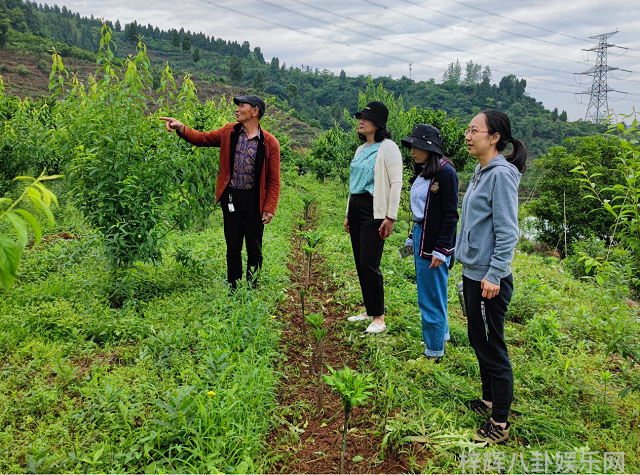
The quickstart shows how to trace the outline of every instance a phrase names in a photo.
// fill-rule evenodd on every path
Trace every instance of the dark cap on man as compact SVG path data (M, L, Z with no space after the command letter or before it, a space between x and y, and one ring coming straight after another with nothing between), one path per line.
M240 105L240 103L246 103L250 105L259 109L259 120L264 115L266 108L265 102L261 97L254 95L247 95L243 96L238 96L233 98L233 102L237 105Z
M408 148L415 147L422 150L435 152L440 155L443 155L441 148L442 138L441 132L434 126L422 124L418 124L414 128L410 136L401 140L402 145Z
M367 104L364 109L353 114L358 120L362 116L372 121L376 125L381 128L385 130L389 112L388 108L381 102L377 101L372 101Z

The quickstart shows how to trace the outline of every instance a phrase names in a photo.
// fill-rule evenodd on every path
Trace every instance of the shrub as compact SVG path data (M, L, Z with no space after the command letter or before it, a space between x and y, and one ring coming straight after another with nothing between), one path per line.
M612 221L609 231L629 253L630 258L625 266L626 272L631 275L632 285L640 288L640 277L638 273L640 266L640 150L638 146L640 142L640 132L637 119L634 119L631 126L627 128L621 122L609 130L609 134L618 133L619 137L612 137L611 140L617 140L617 153L612 164L607 171L611 178L604 185L600 183L600 174L591 172L586 163L582 163L573 170L580 176L579 180L585 194L585 200L592 204L594 200L600 203L601 208ZM609 264L608 259L602 264Z
M554 249L558 249L564 252L565 231L567 243L592 236L607 240L610 236L610 230L615 219L603 209L594 209L593 203L584 198L590 194L570 172L582 164L588 174L594 178L594 185L599 188L611 186L621 181L621 176L614 171L618 166L617 156L621 149L619 140L615 137L593 136L565 139L565 146L552 148L550 152L535 161L535 167L542 172L537 185L539 197L529 203L528 210L538 219L533 223L539 240ZM602 199L613 199L613 193L605 192Z
M616 291L619 296L627 296L629 287L633 287L633 278L637 270L631 253L620 246L612 246L606 247L602 240L595 238L584 240L573 243L570 248L570 255L564 262L565 267L576 279L592 279L599 285Z
M16 72L17 73L24 76L25 75L30 75L32 74L30 70L25 66L21 64L17 66L15 70Z
M73 156L70 169L72 192L87 221L101 232L106 256L115 279L122 278L136 261L159 261L164 237L174 228L184 228L198 217L206 217L213 209L215 183L219 154L210 149L194 148L166 132L156 117L148 112L148 104L154 100L152 87L153 81L145 45L138 41L134 56L130 56L124 65L114 56L110 28L103 24L99 57L100 66L87 90L75 77L61 107L57 134L66 139ZM171 70L167 65L162 74L156 103L160 108L159 114L182 117L196 128L217 128L227 122L230 106L223 99L217 107L212 101L203 106L198 103L193 82L186 76L178 92ZM68 85L60 56L55 52L49 88L59 93Z

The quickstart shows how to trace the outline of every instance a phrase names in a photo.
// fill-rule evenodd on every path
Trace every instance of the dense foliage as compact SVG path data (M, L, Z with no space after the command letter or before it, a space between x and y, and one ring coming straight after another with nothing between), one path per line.
M619 243L621 248L629 252L621 266L631 279L631 283L636 289L640 289L640 158L638 121L635 117L630 127L626 128L621 125L610 131L619 134L618 146L615 169L607 169L605 183L601 182L599 173L592 173L585 163L581 163L574 171L580 175L580 181L587 194L585 198L598 203L607 212L607 216L615 221L610 227L611 239ZM604 259L592 259L593 265L601 268L598 276L602 281L604 276L611 267L610 251Z
M590 194L580 183L577 176L570 172L579 166L583 166L589 175L593 177L595 186L602 187L621 182L622 176L618 168L620 148L620 140L612 136L592 136L581 138L567 138L562 147L555 147L548 153L536 160L535 167L540 173L536 186L538 197L529 203L528 209L537 219L534 223L538 239L553 248L565 252L565 237L567 245L579 240L592 236L609 241L614 218L603 209L594 206L594 202L584 198ZM604 199L613 199L613 194L609 191L602 194Z
M66 152L67 146L58 143L53 129L55 100L51 98L44 98L34 101L27 98L23 100L6 95L2 79L0 75L0 157L0 197L11 189L13 177L31 172L37 176L46 168L48 172L55 173L60 171L59 161L62 154Z
M104 24L101 46L98 56L100 68L86 88L76 80L72 82L70 91L60 103L57 133L64 135L72 153L69 169L71 188L86 219L103 234L106 253L113 269L126 268L139 260L157 260L160 256L160 240L171 226L184 226L194 216L197 204L202 212L213 208L215 193L214 177L217 170L217 162L212 150L192 153L191 148L165 133L156 115L149 113L147 103L156 100L162 112L172 111L191 124L197 111L193 83L187 78L178 94L169 68L165 69L157 99L155 99L145 45L138 42L136 55L128 57L123 68L113 53L114 46L109 27ZM223 125L231 114L228 106L218 108L214 104L205 111L206 125ZM56 88L63 69L55 70L61 59L55 55L51 87Z

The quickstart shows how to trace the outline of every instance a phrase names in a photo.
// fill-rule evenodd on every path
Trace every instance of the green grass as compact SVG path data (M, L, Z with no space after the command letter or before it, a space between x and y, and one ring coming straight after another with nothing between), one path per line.
M172 233L167 239L163 260L159 265L140 264L128 273L122 286L129 297L121 308L112 308L107 297L111 290L98 234L82 225L80 216L60 193L61 208L53 210L59 220L49 233L71 232L79 239L51 241L24 253L18 283L0 302L0 471L7 473L66 472L215 472L240 473L260 471L266 462L263 441L270 428L278 378L274 359L279 357L280 321L271 317L283 297L288 280L286 261L297 212L302 206L295 192L285 185L277 218L266 227L264 242L265 263L260 288L254 292L243 287L232 297L223 283L226 276L225 251L220 210L216 211L204 232Z
M0 300L0 472L260 472L268 469L268 434L275 419L280 331L280 319L271 317L285 297L290 238L303 209L301 193L290 184L300 184L313 196L318 215L317 228L328 234L319 251L326 261L325 271L340 290L333 297L351 311L359 308L361 298L347 234L342 229L346 196L340 183L287 174L277 217L265 230L265 272L258 292L242 289L232 298L224 287L225 257L220 211L216 211L204 231L170 234L159 265L141 264L127 274L122 290L128 297L121 308L112 308L107 297L112 290L98 234L85 226L61 188L57 222L46 234L71 233L78 239L50 241L24 254L17 286ZM625 472L640 472L639 449L640 400L636 392L621 399L618 393L638 380L638 367L629 366L612 348L621 341L637 350L639 328L637 312L605 290L571 278L559 260L518 253L514 263L515 290L505 331L514 369L513 435L507 444L480 454L503 452L508 464L522 453L527 463L537 452L597 452L625 452ZM408 453L409 470L436 473L461 472L460 459L481 419L465 411L464 402L481 394L477 362L468 341L455 290L462 269L457 264L451 274L449 301L451 340L441 364L433 365L421 357L421 332L412 261L398 258L397 250L404 242L408 224L401 219L387 242L383 263L388 331L380 335L363 335L365 324L344 324L340 331L365 371L376 375L376 390L366 414L376 423L381 440L380 459L400 451ZM427 450L421 451L406 441L409 436L424 438ZM304 405L281 409L299 412L312 410Z
M617 339L633 343L637 352L640 330L638 312L606 290L571 278L560 261L553 258L517 253L513 266L515 290L507 318L505 333L514 370L515 388L512 423L512 436L506 445L500 447L510 461L513 454L523 453L526 461L535 452L558 452L595 451L600 461L605 452L625 452L625 472L640 472L640 399L637 391L620 398L619 392L639 380L640 371L615 352L608 353L609 345ZM378 336L363 334L366 323L344 325L344 338L360 356L362 367L377 374L379 395L373 404L376 417L389 417L379 430L386 435L386 447L395 450L414 450L402 438L408 435L423 435L431 438L428 447L430 455L412 454L423 462L412 469L436 473L461 471L459 456L471 440L470 434L482 421L465 410L465 401L481 396L479 373L475 356L466 336L466 325L459 307L456 285L461 279L459 263L452 270L449 285L449 315L452 339L440 365L433 365L422 357L420 315L418 310L412 259L401 260L396 252L407 236L407 214L402 212L393 234L387 241L382 266L384 276L387 332ZM361 304L361 296L352 259L349 238L342 228L346 198L340 184L327 181L321 186L309 178L305 185L316 198L318 209L318 228L331 233L322 250L330 273L340 289L335 297L355 313Z

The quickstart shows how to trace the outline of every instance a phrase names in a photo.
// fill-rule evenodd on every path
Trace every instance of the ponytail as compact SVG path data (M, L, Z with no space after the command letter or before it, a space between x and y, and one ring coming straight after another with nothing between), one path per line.
M513 152L504 158L515 166L516 166L520 172L520 173L524 173L526 170L526 162L527 152L526 147L522 140L511 137L509 141L513 146Z
M485 117L489 134L491 135L498 133L500 138L496 146L498 152L504 151L506 147L510 142L513 146L512 153L504 157L507 161L517 167L521 174L526 170L526 163L527 153L525 144L520 139L516 139L512 136L510 120L506 114L500 111L493 109L488 109L481 112Z

